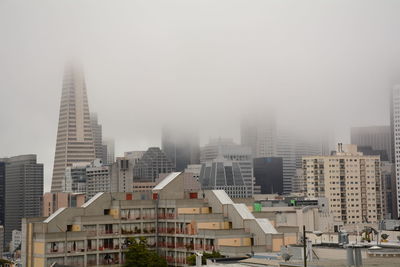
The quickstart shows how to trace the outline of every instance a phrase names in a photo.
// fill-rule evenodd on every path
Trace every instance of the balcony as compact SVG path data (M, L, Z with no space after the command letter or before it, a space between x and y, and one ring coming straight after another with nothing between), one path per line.
M118 235L120 234L119 230L101 230L100 232L99 230L99 235Z
M173 219L175 218L175 214L173 213L168 213L164 214L160 214L158 215L158 219Z

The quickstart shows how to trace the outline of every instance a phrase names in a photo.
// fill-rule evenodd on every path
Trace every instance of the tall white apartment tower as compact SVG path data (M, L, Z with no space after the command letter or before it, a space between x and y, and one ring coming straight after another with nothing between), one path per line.
M85 82L82 69L78 66L72 64L66 66L64 74L61 99L57 137L55 153L51 192L61 191L66 168L71 166L75 163L84 162L92 162L95 158L95 151L88 102Z
M395 212L397 209L397 215L400 215L400 85L396 85L393 89L392 93L391 102L391 116L392 140L392 144L393 150L392 157L394 161L395 166L396 182L396 192L395 196L397 196L396 207Z

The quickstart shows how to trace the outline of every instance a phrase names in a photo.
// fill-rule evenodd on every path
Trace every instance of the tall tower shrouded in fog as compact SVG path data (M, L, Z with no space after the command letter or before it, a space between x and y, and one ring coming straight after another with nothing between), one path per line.
M62 190L62 183L64 176L66 167L70 167L73 163L84 162L89 162L95 159L95 151L87 95L83 72L80 66L74 65L67 65L64 74L61 99L57 137L53 173L51 191L56 192Z

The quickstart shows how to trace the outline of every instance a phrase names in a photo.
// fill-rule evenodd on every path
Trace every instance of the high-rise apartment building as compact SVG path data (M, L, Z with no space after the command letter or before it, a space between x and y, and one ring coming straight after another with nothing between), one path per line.
M303 158L303 166L304 176L306 180L306 190L308 198L316 198L325 197L328 201L329 211L334 214L335 218L341 220L346 224L351 224L367 222L373 223L377 223L383 218L382 209L381 172L380 160L379 156L366 156L357 151L357 145L345 145L339 144L336 153L331 156L311 156Z
M133 174L134 182L155 182L159 178L159 174L164 173L169 173L175 171L172 163L161 149L157 147L150 147L143 155L138 161L133 168Z
M84 162L92 162L95 158L95 150L91 123L85 82L83 72L79 66L68 65L65 70L64 74L61 99L57 137L53 172L51 192L62 191L62 182L64 178L66 168L72 166L73 163Z
M190 164L198 164L199 162L200 151L199 140L198 134L190 131L186 129L183 130L176 127L166 126L162 130L162 150L167 156L171 161L176 171L182 171Z
M254 190L254 186L253 165L251 148L246 146L235 144L232 139L211 139L208 144L201 148L201 160L202 166L200 174L200 180L204 189L225 189L231 197L252 197Z
M101 126L98 122L98 118L97 113L90 113L90 120L92 129L93 139L95 151L95 158L98 159L102 159L103 155L103 151L102 134L102 124Z
M133 167L134 165L130 159L125 157L117 157L116 162L114 162L111 166L111 192L132 192L133 188Z
M103 152L102 160L104 165L110 165L114 163L115 161L115 143L114 139L108 138L103 138L102 145L102 154Z
M36 155L22 155L9 158L6 160L5 182L5 241L7 245L11 240L11 236L12 230L21 230L21 222L22 218L31 217L37 217L41 215L41 198L43 194L43 164L37 163Z
M181 173L171 173L147 194L143 193L99 193L80 208L70 208L62 209L48 218L24 219L21 252L21 259L23 266L50 266L54 264L70 266L120 266L125 264L129 238L145 237L149 248L166 259L169 266L188 266L187 258L198 251L205 252L219 251L222 255L233 258L246 256L246 254L264 252L279 252L282 246L296 243L296 233L280 233L266 217L256 218L243 203L235 203L223 190L204 191L204 196L200 198L198 192L185 192L184 184L185 176ZM141 198L149 194L152 198Z
M351 127L351 143L356 145L359 147L371 147L375 151L382 151L381 156L381 161L392 161L391 135L391 131L390 126L372 126L368 127Z
M87 180L86 187L86 199L88 200L100 192L111 192L111 166L107 165L103 165L101 160L95 159L86 169Z

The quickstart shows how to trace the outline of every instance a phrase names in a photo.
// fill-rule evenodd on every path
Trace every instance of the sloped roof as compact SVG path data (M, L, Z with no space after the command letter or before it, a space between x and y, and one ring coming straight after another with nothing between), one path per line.
M51 221L65 210L67 208L63 207L65 208L60 208L55 212L49 216L46 220L42 221L45 223L49 223Z
M166 177L159 183L153 188L153 191L157 190L161 190L171 182L178 176L182 173L180 172L173 172Z
M238 212L242 218L243 219L255 219L254 215L252 214L245 204L241 203L239 204L233 204L234 207Z
M264 233L269 234L276 234L278 233L274 226L271 223L268 219L262 218L257 218L256 221L260 227L264 232Z
M100 197L100 196L104 194L104 192L100 192L98 193L89 200L82 205L83 208L86 208L87 207Z
M233 204L233 202L232 200L227 194L224 190L212 190L212 191L217 198L220 202L222 205Z

